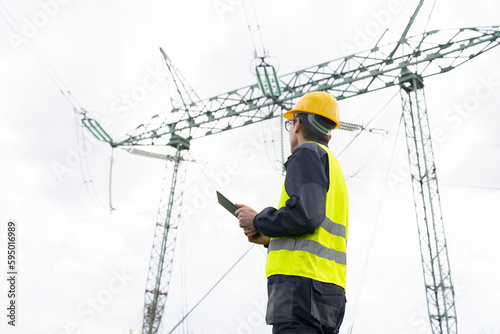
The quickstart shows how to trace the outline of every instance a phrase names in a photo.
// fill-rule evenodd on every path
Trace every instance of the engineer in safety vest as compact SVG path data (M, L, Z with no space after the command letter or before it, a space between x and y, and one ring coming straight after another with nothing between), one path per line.
M285 127L289 132L291 155L285 165L287 172L277 208L268 207L258 213L254 209L242 204L236 204L239 208L236 212L241 227L250 242L264 245L268 248L266 268L266 274L268 281L268 299L266 322L273 326L273 333L288 334L329 333L338 333L343 319L345 310L346 264L346 249L348 229L348 196L344 176L339 163L327 145L331 138L331 131L340 127L338 103L333 96L325 92L311 92L302 96L293 109L283 114L286 119Z

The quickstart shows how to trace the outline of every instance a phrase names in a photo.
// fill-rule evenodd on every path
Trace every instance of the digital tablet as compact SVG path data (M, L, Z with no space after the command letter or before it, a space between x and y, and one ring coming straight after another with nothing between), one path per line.
M217 196L219 204L220 204L227 210L236 217L235 212L238 208L234 203L229 200L223 195L218 191L216 191Z

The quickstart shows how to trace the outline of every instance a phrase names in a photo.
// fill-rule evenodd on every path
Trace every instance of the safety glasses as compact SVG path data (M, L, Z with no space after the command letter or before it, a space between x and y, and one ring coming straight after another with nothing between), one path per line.
M285 121L284 125L285 127L285 129L288 133L291 124L295 124L295 122L293 121L298 120L298 118L295 118Z

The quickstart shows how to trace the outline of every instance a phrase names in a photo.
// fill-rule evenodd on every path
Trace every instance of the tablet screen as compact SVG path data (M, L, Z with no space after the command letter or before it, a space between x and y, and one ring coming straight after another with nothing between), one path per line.
M216 190L218 201L219 203L231 213L236 217L235 212L238 208L234 203L229 200L219 192L217 191Z

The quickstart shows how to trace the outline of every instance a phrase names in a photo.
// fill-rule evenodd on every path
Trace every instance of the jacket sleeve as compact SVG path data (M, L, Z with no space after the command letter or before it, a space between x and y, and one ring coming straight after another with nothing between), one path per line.
M327 163L328 159L326 152L320 156L317 150L301 146L295 150L289 159L285 181L285 189L289 197L285 206L279 209L270 207L266 208L254 217L254 227L263 234L270 237L299 236L308 233L313 233L316 227L320 225L324 220L326 216L326 194L328 187Z

